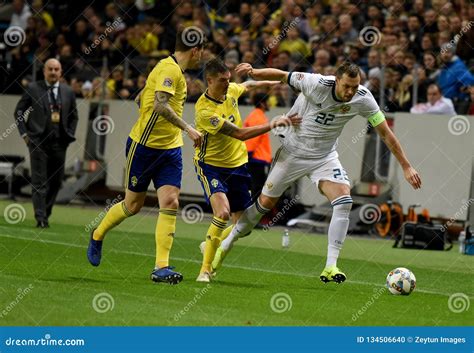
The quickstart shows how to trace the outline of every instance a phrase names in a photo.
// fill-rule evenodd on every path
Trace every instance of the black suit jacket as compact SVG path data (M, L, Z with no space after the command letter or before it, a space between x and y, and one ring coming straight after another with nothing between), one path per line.
M37 81L29 85L26 89L22 97L18 103L15 110L15 119L19 132L22 137L26 135L32 140L38 142L46 127L49 119L51 119L51 114L48 96L48 89L45 81ZM75 96L74 92L68 85L59 83L59 93L61 100L61 118L60 123L65 133L65 142L70 143L76 140L74 136L78 119Z

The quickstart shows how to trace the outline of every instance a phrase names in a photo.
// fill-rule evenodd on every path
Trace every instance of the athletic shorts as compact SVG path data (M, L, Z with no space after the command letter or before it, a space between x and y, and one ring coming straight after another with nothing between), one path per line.
M125 180L126 186L130 191L137 192L146 192L150 183L152 180L156 190L162 186L169 185L181 188L182 168L182 156L181 147L170 149L155 149L140 144L128 138L126 146L126 155L127 159Z
M318 188L320 180L326 180L350 186L350 181L338 158L337 151L332 152L326 157L319 159L315 159L296 157L291 155L281 146L276 154L270 171L261 193L269 197L280 197L285 191L289 187L296 181L302 177L307 176Z
M244 210L251 205L251 177L248 171L246 164L235 168L226 168L213 166L196 160L194 162L198 178L204 191L204 195L208 204L209 204L211 195L217 192L221 192L225 193L229 201L231 212L236 212Z

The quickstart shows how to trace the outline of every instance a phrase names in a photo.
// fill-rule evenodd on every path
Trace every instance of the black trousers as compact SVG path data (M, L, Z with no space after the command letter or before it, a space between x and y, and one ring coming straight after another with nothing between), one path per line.
M64 174L64 168L67 145L56 142L49 143L45 142L39 145L30 141L29 146L31 169L32 198L36 221L47 221L51 214L53 205L61 186Z
M249 172L252 178L251 183L252 200L254 201L258 198L265 183L267 176L267 172L269 168L267 164L261 163L255 163L249 161L249 163L247 164Z

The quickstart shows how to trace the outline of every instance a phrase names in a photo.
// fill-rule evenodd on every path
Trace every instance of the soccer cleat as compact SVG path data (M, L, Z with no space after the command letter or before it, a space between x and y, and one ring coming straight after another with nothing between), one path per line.
M87 257L91 265L95 266L99 266L101 261L101 256L103 241L97 241L93 239L93 234L95 230L94 228L91 232L91 234L90 239L87 251Z
M212 263L212 273L214 278L216 275L215 271L219 270L222 265L223 261L225 258L227 254L227 251L224 251L220 246L217 250Z
M207 271L203 271L205 272L200 273L196 280L196 282L207 283L211 282L212 274Z
M201 254L204 254L205 249L206 245L206 241L204 241L200 243L199 247Z
M157 282L163 282L168 283L171 285L175 285L179 283L183 280L183 277L181 273L173 271L174 267L168 266L161 268L153 270L153 271L150 276L152 281Z
M322 272L320 276L320 280L325 283L332 282L330 281L336 282L338 285L346 280L346 275L335 266L331 266L326 268L322 271Z

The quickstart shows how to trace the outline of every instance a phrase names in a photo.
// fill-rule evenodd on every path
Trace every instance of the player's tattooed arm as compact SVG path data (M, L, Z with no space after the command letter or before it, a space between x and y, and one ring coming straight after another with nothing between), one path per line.
M240 63L235 69L236 73L241 76L247 75L255 80L263 81L261 80L279 81L287 84L288 76L288 72L277 69L272 68L254 69L251 64L245 63Z
M202 134L195 129L178 116L169 104L169 99L171 98L171 94L160 91L155 92L154 111L158 114L164 117L167 121L183 130L189 137L193 142L195 148L200 145L202 141Z
M275 119L269 123L256 126L241 128L230 122L226 120L220 129L219 133L244 141L249 139L263 134L268 132L272 129L277 127L295 125L295 126L300 124L302 119L296 114L288 116L282 116Z

